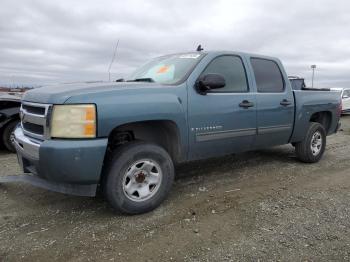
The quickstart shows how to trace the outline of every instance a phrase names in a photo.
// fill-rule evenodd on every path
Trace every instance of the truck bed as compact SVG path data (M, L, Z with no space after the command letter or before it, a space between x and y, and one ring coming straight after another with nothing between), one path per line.
M336 132L338 121L334 121L338 119L340 113L339 110L340 110L341 96L339 91L325 90L318 90L315 89L311 90L293 90L294 99L295 103L295 120L293 133L291 138L291 142L296 142L300 141L304 138L307 129L309 125L309 121L312 115L317 112L323 112L330 111L330 121L327 133L329 135Z

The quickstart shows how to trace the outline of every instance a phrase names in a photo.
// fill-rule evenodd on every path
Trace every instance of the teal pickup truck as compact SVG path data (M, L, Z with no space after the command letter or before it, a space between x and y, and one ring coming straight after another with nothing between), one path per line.
M29 91L23 96L21 110L21 124L15 131L15 143L19 162L25 174L20 176L2 177L0 182L26 181L34 185L58 192L86 196L94 196L98 187L102 189L108 201L116 210L131 214L146 212L158 207L169 193L174 179L174 164L291 143L295 148L297 158L304 162L311 163L319 161L326 148L326 136L338 132L341 109L340 94L334 91L307 90L293 91L281 62L277 58L236 52L189 52L158 57L136 70L129 78L115 82L85 83L51 86Z

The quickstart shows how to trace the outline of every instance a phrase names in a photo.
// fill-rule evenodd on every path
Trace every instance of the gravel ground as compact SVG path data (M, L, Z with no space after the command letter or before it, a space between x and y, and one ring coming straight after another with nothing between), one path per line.
M161 207L150 213L136 216L126 216L115 214L102 198L88 198L68 196L43 190L24 184L0 184L0 261L97 261L242 261L350 261L350 116L346 116L342 118L343 129L339 133L328 138L328 144L324 158L317 164L302 164L295 159L293 148L289 145L253 152L187 164L177 168L178 177L168 199ZM15 156L1 151L0 156L0 176L19 173Z

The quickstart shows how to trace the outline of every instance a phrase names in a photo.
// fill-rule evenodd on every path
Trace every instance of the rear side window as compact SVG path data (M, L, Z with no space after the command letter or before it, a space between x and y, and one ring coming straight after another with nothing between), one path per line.
M257 87L258 92L272 93L279 92L284 92L284 81L280 70L275 61L257 58L251 58L251 62L253 69Z
M242 61L239 57L230 55L226 55L224 56L220 56L212 60L205 70L203 71L201 75L210 74L218 74L222 75L225 79L226 85L224 87L210 92L248 92L248 87L247 80L245 70Z

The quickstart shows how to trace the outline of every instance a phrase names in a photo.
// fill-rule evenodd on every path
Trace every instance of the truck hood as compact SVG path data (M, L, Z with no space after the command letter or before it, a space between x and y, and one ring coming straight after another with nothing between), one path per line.
M65 103L68 99L76 95L86 94L90 94L107 92L118 92L123 90L140 89L148 89L161 88L165 86L156 83L138 82L95 82L93 83L85 83L65 84L48 86L34 89L26 92L22 99L22 100L30 102L38 103L61 104Z

